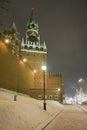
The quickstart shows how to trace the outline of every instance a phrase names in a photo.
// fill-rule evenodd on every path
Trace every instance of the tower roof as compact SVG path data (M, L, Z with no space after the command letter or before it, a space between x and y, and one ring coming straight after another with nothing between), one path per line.
M13 30L17 32L17 28L15 22L13 21L10 27L10 30Z
M34 12L35 8L33 6L32 8L31 11L32 9L30 20L30 22L35 22L36 24L36 20L35 11Z
M27 23L26 27L28 27L31 23L36 24L37 24L38 27L38 21L36 17L35 10L34 6L33 8L32 6L31 12L31 16Z

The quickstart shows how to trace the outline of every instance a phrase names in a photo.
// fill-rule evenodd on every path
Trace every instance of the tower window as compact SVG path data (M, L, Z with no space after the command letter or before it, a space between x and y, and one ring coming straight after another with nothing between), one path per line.
M54 99L57 100L58 99L58 95L54 95Z
M32 24L32 28L36 27L34 26L36 25Z
M43 48L40 48L41 51L43 51Z
M30 28L30 25L26 26L29 28Z
M26 47L25 45L24 49L28 49L27 45Z
M38 46L37 48L36 46L36 50L39 50Z
M32 45L31 47L30 45L29 49L33 49Z
M49 99L52 100L53 98L53 96L51 95L49 95Z

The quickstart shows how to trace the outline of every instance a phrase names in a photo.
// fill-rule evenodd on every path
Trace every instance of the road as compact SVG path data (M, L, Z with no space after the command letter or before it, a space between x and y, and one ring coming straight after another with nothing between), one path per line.
M63 112L56 117L44 130L87 130L87 113L85 113L82 109L75 105L65 105L64 108Z

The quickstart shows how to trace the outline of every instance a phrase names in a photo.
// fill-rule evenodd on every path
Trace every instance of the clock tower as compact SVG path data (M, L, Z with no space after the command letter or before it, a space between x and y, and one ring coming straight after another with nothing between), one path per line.
M22 38L21 45L21 52L23 56L27 59L27 63L26 63L31 69L33 73L34 79L34 86L35 87L31 88L33 92L34 89L35 93L38 89L43 89L43 73L42 68L41 70L42 65L46 65L47 67L47 48L45 42L42 42L41 44L40 38L39 27L37 19L36 20L35 10L36 9L32 8L31 16L26 25L26 29L25 38Z
M35 16L34 8L32 8L31 18L30 19L27 23L26 28L26 33L27 41L28 39L31 43L31 44L35 43L35 45L39 45L37 44L40 43L40 39L39 28L38 22Z

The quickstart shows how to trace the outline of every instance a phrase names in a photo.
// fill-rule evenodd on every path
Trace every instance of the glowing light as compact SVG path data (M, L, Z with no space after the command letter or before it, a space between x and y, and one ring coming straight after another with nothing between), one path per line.
M78 82L82 82L84 80L82 78L78 80Z
M23 62L26 62L28 60L25 58L24 57Z
M6 38L5 41L5 43L9 43L9 39Z
M36 73L36 70L34 70L34 73Z
M42 70L46 71L44 70L46 70L46 66L42 66Z
M58 91L60 91L60 88L58 88Z
M36 10L35 9L35 7L32 7L32 11Z

